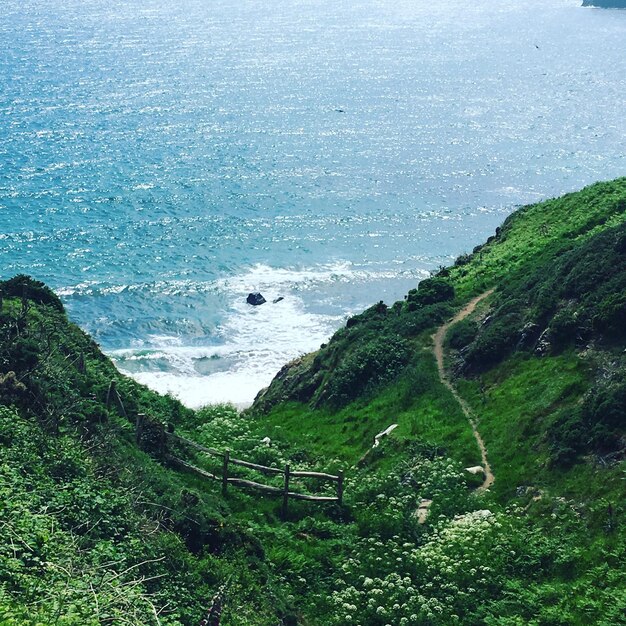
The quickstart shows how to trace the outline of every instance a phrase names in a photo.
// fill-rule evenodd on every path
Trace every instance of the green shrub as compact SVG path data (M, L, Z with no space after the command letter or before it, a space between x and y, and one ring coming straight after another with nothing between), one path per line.
M476 339L471 345L465 360L467 369L480 371L492 366L501 361L515 346L519 339L522 322L521 313L512 312L501 315L497 315L485 326L479 332Z
M593 319L593 325L598 329L611 337L615 336L618 337L623 336L626 325L626 288L622 288L614 293L609 294L599 302L595 310L595 316Z
M342 360L335 369L325 390L325 400L333 406L343 406L349 402L369 392L379 385L390 381L397 376L407 363L411 355L411 351L406 341L398 336L375 336L363 344L359 346Z
M64 309L60 299L53 291L42 282L36 280L26 275L21 274L4 281L0 281L0 292L6 297L15 297L20 298L24 297L36 303L50 306L62 313Z
M462 254L458 257L457 257L454 263L454 266L458 267L469 264L472 260L472 256L468 254Z
M562 308L555 314L550 323L549 327L550 335L550 339L553 345L557 348L563 347L573 342L581 335L582 329L581 325L582 321L579 317L575 309L566 306Z
M623 342L626 337L626 254L623 242L626 238L626 224L622 224L593 235L577 246L571 240L563 241L543 250L542 254L513 272L498 286L489 323L483 327L470 347L466 360L467 369L476 371L494 366L517 347L520 331L528 324L536 328L535 339L547 328L553 350L561 350L572 344L589 341L594 338ZM524 343L523 349L534 349L533 341Z
M346 323L346 328L351 328L359 324L370 322L373 320L380 320L386 316L389 308L381 300L379 303L370 307L361 313L353 316L348 319Z
M390 325L393 330L399 335L403 337L415 337L420 333L441 323L447 319L453 314L454 310L450 303L446 302L439 303L426 306L421 306L414 302L409 302L405 311L398 317L393 319Z
M433 277L421 281L418 285L417 291L411 290L407 298L409 303L414 302L422 306L453 300L455 295L455 291L453 285L446 279L439 277Z
M452 326L447 335L446 340L449 347L459 350L469 345L474 339L478 331L478 326L476 322L467 318Z
M596 388L586 396L582 404L560 412L549 428L547 434L550 445L552 465L568 467L578 461L583 454L591 452L607 455L620 450L623 445L623 423L626 412L626 382L618 381Z

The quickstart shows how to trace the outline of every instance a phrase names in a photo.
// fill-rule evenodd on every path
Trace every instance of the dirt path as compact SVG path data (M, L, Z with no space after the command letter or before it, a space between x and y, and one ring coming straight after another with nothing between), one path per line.
M488 461L486 448L483 440L477 428L477 420L470 407L467 403L458 393L446 373L444 366L444 350L443 346L446 335L450 327L454 324L462 320L472 313L476 307L478 303L493 293L493 288L470 301L463 309L458 312L452 320L441 326L433 336L434 344L434 353L436 358L440 380L451 392L459 404L470 424L481 454L482 463L485 473L485 479L482 485L477 489L480 491L485 491L494 483L495 479Z

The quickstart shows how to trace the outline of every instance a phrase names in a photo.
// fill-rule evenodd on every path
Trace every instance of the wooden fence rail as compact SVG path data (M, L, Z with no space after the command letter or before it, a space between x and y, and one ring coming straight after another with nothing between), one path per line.
M227 494L228 485L251 488L267 493L283 495L282 516L286 517L289 498L293 499L318 502L337 502L339 506L343 506L344 477L343 470L337 475L322 472L291 470L288 463L284 469L270 467L230 457L230 451L221 451L203 446L196 442L171 432L167 432L163 424L150 418L144 414L137 414L135 429L136 442L141 448L161 458L165 457L172 462L205 479L221 481L223 495ZM222 458L222 470L221 475L214 474L169 454L169 443L173 440L189 446L211 456ZM314 478L336 483L336 496L320 496L290 491L289 487L291 478ZM229 475L229 465L239 466L266 474L284 476L283 487L277 487ZM120 415L129 418L114 379L110 381L105 400L107 410L114 405ZM76 365L79 372L84 374L86 370L85 354L81 352L69 365ZM0 310L2 310L2 295L0 291Z
M197 467L170 454L166 455L170 461L206 479L221 481L223 495L227 493L228 485L255 489L269 494L282 495L282 515L286 518L289 499L303 500L318 502L337 502L341 507L343 503L343 489L344 477L342 471L337 475L327 473L310 471L292 471L288 463L283 469L266 466L231 457L228 450L223 452L215 449L206 447L179 435L172 433L167 433L167 440L182 443L211 456L222 458L222 471L220 476ZM320 496L290 491L290 478L313 478L336 483L336 496ZM229 475L229 469L231 465L239 466L266 474L284 476L283 487L277 487ZM138 426L144 423L144 419L138 417Z

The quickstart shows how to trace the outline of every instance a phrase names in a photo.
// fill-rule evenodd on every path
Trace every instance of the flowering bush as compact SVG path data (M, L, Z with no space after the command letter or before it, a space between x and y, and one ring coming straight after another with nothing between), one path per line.
M491 584L490 573L494 568L500 568L506 556L506 549L497 545L502 524L499 517L487 510L479 510L449 519L441 518L424 544L419 546L409 542L402 542L399 536L383 541L371 538L363 539L343 566L342 576L336 580L337 589L332 596L335 608L334 624L353 624L372 626L411 624L452 624L461 621L460 615L477 604Z
M421 455L409 462L403 463L387 474L378 474L363 476L350 482L348 486L349 492L354 493L355 507L355 515L362 535L375 536L386 538L406 531L412 537L417 533L418 522L415 512L421 499L436 500L433 511L457 513L467 502L468 495L461 467L456 463L444 457L427 458Z
M331 624L371 626L460 623L460 615L474 607L492 584L490 573L494 568L501 569L508 550L500 543L502 524L499 516L488 510L469 510L479 502L470 498L460 464L443 457L428 458L422 455L400 465L386 475L377 474L349 485L354 491L356 518L362 538L356 542L349 557L343 563L332 594L333 614ZM426 523L420 523L416 515L417 506L423 499L434 500Z

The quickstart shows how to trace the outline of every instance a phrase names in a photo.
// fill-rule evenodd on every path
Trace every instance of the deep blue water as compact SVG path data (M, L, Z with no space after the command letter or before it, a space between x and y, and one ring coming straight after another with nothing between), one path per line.
M483 241L514 207L626 172L626 11L582 8L577 0L437 0L236 0L4 0L0 17L0 258L3 278L23 271L46 281L61 294L70 314L114 357L119 367L159 390L170 390L192 405L214 400L249 401L286 360L317 347L349 314L383 298L392 303L429 271ZM244 303L252 288L284 301L254 309Z

